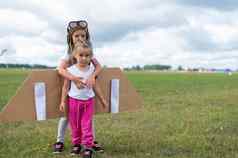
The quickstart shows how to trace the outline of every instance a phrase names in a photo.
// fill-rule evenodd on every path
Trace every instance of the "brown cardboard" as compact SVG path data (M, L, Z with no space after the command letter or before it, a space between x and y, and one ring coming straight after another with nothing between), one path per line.
M44 82L46 85L46 109L47 113L46 115L47 119L60 117L58 116L62 115L58 109L60 101L61 90L62 84L62 78L58 74L56 70L33 70L29 75L23 83L21 87L17 90L16 94L8 103L3 109L3 110L0 114L0 122L29 121L36 120L36 116L34 98L34 82ZM142 104L142 99L131 84L126 77L119 68L107 68L102 70L97 79L96 85L100 87L103 95L104 95L108 103L110 103L110 80L116 78L120 80L120 87L119 91L120 95L119 102L120 106L119 110L120 112L127 111L134 111L139 109ZM103 109L97 97L96 96L95 112L97 113L110 112L110 105L107 109Z

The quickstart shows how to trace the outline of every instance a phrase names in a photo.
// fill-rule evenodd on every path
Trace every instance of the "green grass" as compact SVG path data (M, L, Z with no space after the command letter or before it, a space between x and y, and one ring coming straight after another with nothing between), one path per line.
M238 74L234 74L230 76L223 74L202 74L190 73L186 74L182 73L159 73L137 72L127 72L126 75L144 99L144 107L135 113L122 113L114 115L108 114L95 115L96 130L97 140L102 143L106 150L105 154L96 154L95 158L201 158L233 158L238 157L238 109L237 105L238 101ZM10 158L19 157L37 157L41 158L56 157L58 158L69 157L70 147L70 135L68 131L66 138L66 150L62 155L56 156L51 153L51 144L55 142L57 123L57 119L40 122L21 122L9 124L0 124L0 157L6 157ZM24 71L8 71L0 70L0 83L1 87L0 92L0 107L13 95L18 84L23 80L27 73Z
M29 72L30 71L25 70L25 71L18 69L9 69L9 71L8 71L5 69L0 69L0 111L3 107L8 101L11 97L15 95L16 91L19 86L24 80Z

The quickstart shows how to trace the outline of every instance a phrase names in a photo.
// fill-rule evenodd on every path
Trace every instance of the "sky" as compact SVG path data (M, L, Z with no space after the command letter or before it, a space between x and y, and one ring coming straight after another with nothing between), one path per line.
M180 65L185 68L223 68L238 69L238 0L221 0L217 1L213 0L122 0L118 1L106 0L89 0L85 1L75 0L9 0L7 1L0 1L0 50L8 49L1 57L0 55L0 63L13 63L42 64L50 66L57 66L67 47L66 38L66 28L69 21L74 20L84 20L88 21L91 38L93 45L94 54L101 64L110 67L130 67L136 65L144 66L145 65L156 64L169 65L176 69Z

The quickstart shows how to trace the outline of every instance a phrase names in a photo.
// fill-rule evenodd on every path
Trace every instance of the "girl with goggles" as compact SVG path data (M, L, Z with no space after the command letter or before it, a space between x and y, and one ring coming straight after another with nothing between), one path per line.
M60 60L58 68L58 71L60 75L74 82L77 86L77 87L81 87L81 86L86 84L84 83L82 82L81 78L75 76L68 72L67 69L69 66L73 64L70 59L71 59L72 53L76 44L79 42L87 44L92 50L92 46L88 29L88 24L85 20L81 20L79 21L71 21L68 23L67 30L67 46L68 46L67 50L64 55ZM61 153L64 149L64 138L66 129L68 125L68 122L67 117L62 117L59 119L58 126L58 130L57 141L53 146L54 153ZM96 58L92 57L91 63L94 65L95 69L91 76L87 79L86 83L87 86L92 87L95 85L95 80L96 76L100 73L101 69L102 69L100 64L99 63ZM98 152L104 152L104 149L99 145L97 141L94 141L93 150L94 150ZM95 134L94 123L93 125L94 137L95 139ZM104 99L105 105L106 103Z

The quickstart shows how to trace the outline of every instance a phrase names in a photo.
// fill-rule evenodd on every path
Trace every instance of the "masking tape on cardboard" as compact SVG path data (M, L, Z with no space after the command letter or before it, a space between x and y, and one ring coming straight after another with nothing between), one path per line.
M36 114L36 119L39 120L46 120L46 87L44 82L36 82L34 85L35 104Z

